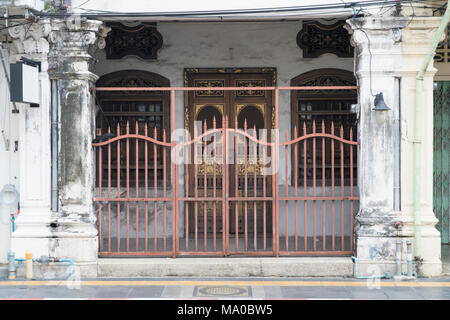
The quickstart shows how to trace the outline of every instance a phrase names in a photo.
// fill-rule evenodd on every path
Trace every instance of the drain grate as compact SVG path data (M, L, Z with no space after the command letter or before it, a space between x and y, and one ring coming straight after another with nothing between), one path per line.
M193 297L251 297L251 286L195 286Z

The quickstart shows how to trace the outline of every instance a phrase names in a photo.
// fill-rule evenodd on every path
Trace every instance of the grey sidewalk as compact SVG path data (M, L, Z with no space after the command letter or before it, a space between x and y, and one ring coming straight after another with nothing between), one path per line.
M433 300L450 300L450 278L428 279L422 279L410 281L399 281L385 280L377 281L371 280L304 278L206 278L202 279L186 278L116 279L84 279L79 282L69 282L65 280L33 281L25 281L21 279L0 281L0 299L229 299L233 300L248 299L361 299L394 300L402 299Z

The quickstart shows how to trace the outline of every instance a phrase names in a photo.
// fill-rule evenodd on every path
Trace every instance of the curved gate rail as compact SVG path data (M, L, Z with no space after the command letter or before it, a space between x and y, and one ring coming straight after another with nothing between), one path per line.
M284 184L284 194L278 197L280 205L284 205L284 216L280 218L279 223L284 218L284 231L281 227L277 229L285 234L279 236L278 244L284 245L280 251L280 255L302 255L353 254L353 219L354 205L359 199L355 192L356 160L358 142L353 140L353 129L349 128L347 140L344 136L344 130L342 124L339 129L339 136L335 135L335 124L331 120L327 134L325 122L322 120L320 132L316 129L316 121L312 122L312 132L308 133L306 123L303 123L303 135L299 136L295 126L293 130L293 139L289 141L287 130L285 134L285 142L280 143L280 147L285 150L285 176L288 177L288 162L289 154L292 154L292 163L299 166L294 166L292 186ZM303 230L302 235L298 235L300 226ZM288 210L294 204L294 212ZM299 222L299 217L303 215L303 222ZM317 219L321 219L319 229ZM339 243L335 242L338 237ZM308 177L310 171L311 178Z
M130 133L130 123L126 122L126 134L121 134L120 124L117 125L117 136L107 141L92 144L97 149L98 173L98 197L93 198L98 207L99 252L103 255L113 254L128 255L135 255L152 253L152 255L171 255L175 246L174 220L176 222L175 211L168 206L174 207L175 198L173 188L167 182L169 176L168 172L167 159L170 159L172 143L167 141L167 135L165 129L162 134L162 141L158 140L156 126L152 134L145 122L144 135L138 134L139 130L138 122L134 124L135 133ZM143 164L140 168L140 151L144 153ZM131 149L134 145L134 161L130 161L132 154ZM104 179L107 174L106 183L108 187L104 188ZM130 241L134 239L134 247L130 246ZM168 219L169 213L173 218ZM111 133L110 127L107 133ZM159 168L161 163L163 168ZM134 164L134 168L130 167Z
M353 138L353 132L344 133L342 126L336 135L333 121L329 125L328 133L324 122L317 131L315 121L309 134L304 124L303 130L293 129L290 140L286 131L284 141L280 143L278 131L269 140L257 138L255 131L230 126L228 119L223 117L221 129L214 126L191 139L186 135L183 142L172 141L169 133L164 130L160 135L145 124L143 129L136 121L133 134L127 122L124 135L121 126L117 125L116 136L108 140L94 142L97 158L97 196L93 199L98 212L99 256L204 256L253 255L268 256L303 255L348 255L353 253L353 225L354 209L359 199L355 182L357 143ZM95 88L104 91L171 91L171 127L175 128L175 91L198 90L245 90L247 87L213 88L116 88ZM219 134L221 139L213 138L213 161L189 164L189 151L197 144L206 149L206 138ZM352 86L328 87L264 87L252 89L275 90L275 129L278 128L278 90L341 90L358 89ZM259 174L256 151L264 147L274 170L269 174ZM280 184L281 156L284 148L284 182ZM184 185L180 189L179 169L184 168ZM239 159L237 143L244 143L244 153ZM286 182L292 167L292 183ZM336 179L341 183L335 186Z

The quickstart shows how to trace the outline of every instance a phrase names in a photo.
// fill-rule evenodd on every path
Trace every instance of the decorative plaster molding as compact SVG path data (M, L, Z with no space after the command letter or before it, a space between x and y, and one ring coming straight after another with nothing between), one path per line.
M51 26L51 31L48 37L51 48L49 55L50 67L50 72L53 77L58 78L63 74L65 78L82 79L96 81L98 77L92 73L93 63L92 51L94 48L102 48L106 36L110 29L103 26L103 22L95 20L80 19L73 22L62 20L54 20Z
M106 59L120 59L126 56L131 55L137 56L143 59L157 59L157 51L162 47L163 41L162 35L157 30L156 24L152 23L144 22L136 26L132 27L123 24L119 22L108 22L107 24L112 30L106 39Z
M297 35L297 44L302 50L304 58L314 58L326 53L331 53L336 55L339 57L353 57L353 48L350 43L350 38L348 29L344 27L345 22L339 21L331 25L326 25L319 22L303 22L302 30Z
M57 20L52 23L52 28L48 38L53 47L59 50L70 51L81 51L85 50L96 42L98 34L100 37L107 31L102 29L102 22L100 21L82 19L79 24L75 26L70 24L70 29L66 21Z
M26 25L19 25L8 29L8 33L13 39L13 50L12 54L18 54L16 55L25 54L47 54L49 51L49 44L46 38L49 34L51 30L50 21L48 20L43 20L36 23L31 24L30 26Z
M439 26L441 19L440 17L417 17L407 24L403 31L402 43L409 43L415 46L419 45L422 46L429 46L434 36L436 31ZM446 37L444 33L441 42Z

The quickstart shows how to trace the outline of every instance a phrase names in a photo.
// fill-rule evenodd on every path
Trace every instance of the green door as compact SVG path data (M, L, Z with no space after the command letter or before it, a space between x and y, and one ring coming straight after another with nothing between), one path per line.
M435 84L434 99L434 152L433 189L434 199L433 203L435 216L440 220L436 227L441 233L442 243L449 244L449 188L450 184L449 177L449 170L450 146L449 142L450 126L450 81L437 81Z

